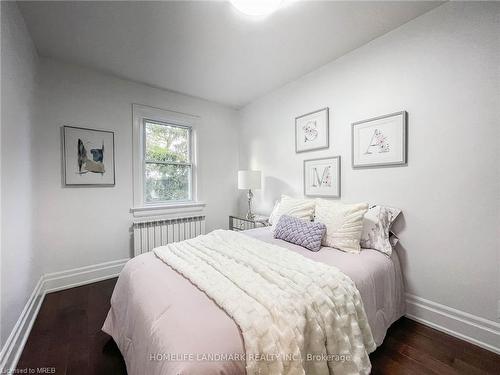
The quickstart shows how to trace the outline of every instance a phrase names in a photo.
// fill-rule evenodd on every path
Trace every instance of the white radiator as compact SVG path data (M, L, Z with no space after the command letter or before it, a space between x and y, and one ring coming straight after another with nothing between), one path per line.
M133 224L134 246L134 256L150 251L159 246L192 238L205 233L205 216L190 217L171 219L158 219L147 221L136 222Z

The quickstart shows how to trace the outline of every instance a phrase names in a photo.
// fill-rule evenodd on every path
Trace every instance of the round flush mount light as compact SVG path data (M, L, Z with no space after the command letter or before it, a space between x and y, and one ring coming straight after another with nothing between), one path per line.
M248 16L259 17L264 17L269 15L278 9L282 4L284 0L230 0L231 4L239 11L244 14Z

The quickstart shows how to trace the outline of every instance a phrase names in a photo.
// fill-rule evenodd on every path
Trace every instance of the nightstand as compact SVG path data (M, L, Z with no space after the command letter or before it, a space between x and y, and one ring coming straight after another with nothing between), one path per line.
M268 222L269 216L257 215L252 219L248 219L243 215L239 216L235 216L231 215L229 218L229 229L235 231L240 231L262 227L270 226L269 221Z

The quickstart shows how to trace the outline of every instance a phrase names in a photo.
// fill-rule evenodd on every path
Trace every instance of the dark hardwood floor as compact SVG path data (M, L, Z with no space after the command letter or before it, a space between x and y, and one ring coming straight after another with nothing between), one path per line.
M124 361L117 347L111 338L100 330L109 308L109 303L116 279L112 279L59 292L51 293L46 296L18 364L18 370L33 369L44 367L54 368L56 374L117 375L126 373ZM405 318L402 318L391 327L383 344L371 356L373 374L472 374L500 374L500 356Z

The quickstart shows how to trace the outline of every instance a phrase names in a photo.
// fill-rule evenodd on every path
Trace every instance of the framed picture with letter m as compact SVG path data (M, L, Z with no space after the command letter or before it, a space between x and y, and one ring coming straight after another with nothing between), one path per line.
M304 160L304 195L314 197L327 197L340 198L340 180L341 176L340 171L341 167L340 156L335 156L333 157L323 158Z

